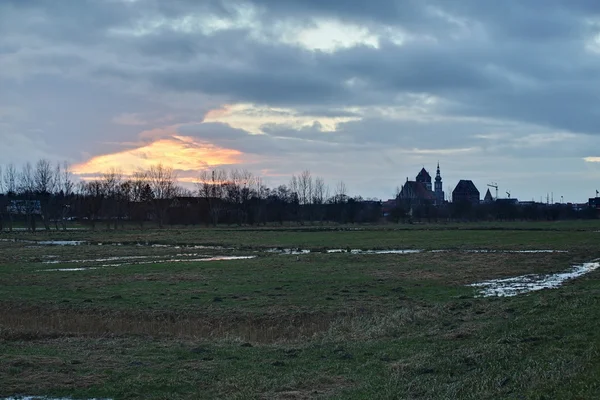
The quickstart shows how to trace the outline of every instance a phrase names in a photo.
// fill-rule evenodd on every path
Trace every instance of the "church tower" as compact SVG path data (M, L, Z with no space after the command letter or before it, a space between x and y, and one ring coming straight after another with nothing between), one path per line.
M429 191L433 190L432 189L432 181L431 177L424 167L423 167L421 171L419 173L416 178L416 182L420 183Z
M437 169L436 178L435 176L434 192L436 200L436 205L442 205L444 201L444 193L442 189L442 180L440 170L439 162L438 161Z

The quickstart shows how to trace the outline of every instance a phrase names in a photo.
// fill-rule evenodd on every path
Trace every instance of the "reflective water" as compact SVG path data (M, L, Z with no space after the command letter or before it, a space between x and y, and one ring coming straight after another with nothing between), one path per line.
M565 282L582 276L599 268L600 268L600 262L594 261L574 266L567 271L553 274L537 275L526 275L509 278L496 279L472 284L468 286L479 288L479 297L491 297L493 296L506 297L515 296L519 294L546 289L558 288Z
M79 263L88 262L124 261L126 262L116 263L102 264L99 267L116 267L136 265L172 263L193 262L211 262L220 261L243 260L256 258L256 256L208 256L200 258L173 258L153 259L141 261L128 262L134 260L142 258L149 258L151 257L139 256L133 256L131 257L114 257L101 259L87 260L77 260L59 261L55 260L42 262L45 264ZM76 268L62 268L38 270L40 272L62 272L81 271L99 269L96 267L80 267Z

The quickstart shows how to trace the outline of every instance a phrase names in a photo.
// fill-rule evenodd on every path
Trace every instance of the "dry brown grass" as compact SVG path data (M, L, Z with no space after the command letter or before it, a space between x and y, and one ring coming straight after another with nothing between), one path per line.
M352 384L342 377L331 377L322 379L319 383L309 386L303 385L293 388L283 388L277 391L265 393L261 395L260 399L292 400L302 400L328 397L341 390L352 386Z
M0 338L6 340L29 340L67 336L103 337L108 336L144 336L172 338L232 339L262 343L270 343L308 338L327 330L333 320L340 317L336 314L320 313L303 313L266 315L238 314L219 316L177 312L157 312L54 309L39 307L17 306L5 307L0 312Z
M268 344L301 342L310 339L330 341L357 341L404 336L413 334L441 335L448 340L459 340L473 336L477 330L469 324L475 317L490 312L489 305L480 304L475 307L459 307L452 302L434 307L414 302L404 302L398 309L385 311L351 310L332 312L294 312L284 311L262 314L232 312L220 315L189 312L149 311L108 311L100 309L78 309L25 306L4 304L0 312L0 339L12 341L67 337L80 337L97 338L130 336L172 339L195 339L238 341Z

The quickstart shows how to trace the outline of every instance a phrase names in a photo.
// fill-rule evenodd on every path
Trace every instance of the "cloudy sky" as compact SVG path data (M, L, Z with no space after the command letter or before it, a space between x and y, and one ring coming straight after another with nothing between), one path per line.
M555 200L584 201L600 188L600 3L596 0L508 0L495 2L476 0L54 0L0 0L0 165L45 159L69 161L81 176L92 176L115 166L126 172L160 162L175 167L183 180L192 180L200 170L210 168L245 168L264 177L269 186L279 185L306 168L332 185L343 179L352 194L388 199L409 176L412 180L423 165L433 174L439 159L446 192L461 179L472 179L484 195L488 182L498 182L501 191L527 201L553 191Z

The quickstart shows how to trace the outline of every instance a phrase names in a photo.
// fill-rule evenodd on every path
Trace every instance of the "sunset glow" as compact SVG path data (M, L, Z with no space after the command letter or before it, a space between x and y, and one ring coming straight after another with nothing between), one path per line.
M117 168L125 174L130 174L139 169L146 169L155 164L162 163L180 171L199 171L203 169L218 166L239 164L242 153L236 150L221 148L206 142L201 142L191 137L183 136L173 136L169 138L160 139L138 148L115 153L97 156L84 163L79 164L74 167L74 173L80 175L96 175L101 174L113 168Z

